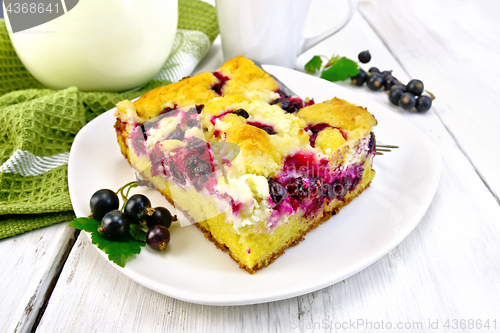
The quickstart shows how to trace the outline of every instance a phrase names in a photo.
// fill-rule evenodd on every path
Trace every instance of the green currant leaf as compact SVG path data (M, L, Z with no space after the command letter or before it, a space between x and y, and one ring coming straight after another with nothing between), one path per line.
M321 67L322 63L322 60L320 56L315 56L307 63L306 64L304 68L307 73L312 74L316 73Z
M108 258L119 266L124 267L126 260L133 255L140 253L142 247L144 247L146 243L146 233L137 225L130 225L130 233L126 235L119 241L112 241L105 238L105 236L97 231L101 224L102 223L97 220L85 217L80 218L77 218L72 221L69 226L91 233L91 237L92 243L96 245L101 250L108 254Z
M112 241L105 238L103 234L97 232L93 232L91 237L92 241L96 246L107 254L108 254L108 259L113 262L122 267L126 266L125 265L125 261L130 257L136 254L140 254L141 248L145 246L145 242L139 241L137 240L129 234L125 235L121 240L117 241Z
M329 68L323 71L320 77L324 79L332 82L339 81L343 81L350 77L350 76L354 76L358 74L359 70L357 63L345 57L333 57L327 64L331 63Z
M90 233L97 232L97 229L100 227L101 223L97 220L85 217L80 217L82 218L75 218L68 226L73 227Z
M146 237L147 233L138 225L131 224L130 229L130 233L134 239L135 239L142 242L146 242Z

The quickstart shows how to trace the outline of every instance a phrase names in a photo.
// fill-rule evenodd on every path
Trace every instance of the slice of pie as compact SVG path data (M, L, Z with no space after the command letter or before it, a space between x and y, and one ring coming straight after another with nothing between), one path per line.
M220 249L225 250L240 266L252 274L271 263L287 249L302 240L305 234L335 214L369 186L375 174L371 167L375 152L375 137L372 130L377 121L366 109L336 98L317 104L312 99L304 101L297 97L284 94L273 78L246 58L239 57L228 61L215 73L202 73L154 90L144 95L133 103L127 100L117 104L115 129L122 153L133 167L158 190Z

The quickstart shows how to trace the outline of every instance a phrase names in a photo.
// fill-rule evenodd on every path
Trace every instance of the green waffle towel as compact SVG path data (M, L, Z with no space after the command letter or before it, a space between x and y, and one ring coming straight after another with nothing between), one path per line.
M74 219L67 183L67 163L72 142L78 131L88 122L104 112L114 107L116 103L124 99L133 99L154 88L176 81L190 74L209 49L218 32L218 26L214 7L199 0L179 0L179 13L178 30L171 55L157 75L144 87L137 91L121 93L99 92L83 92L73 87L58 91L45 88L24 67L18 58L11 44L4 20L0 18L0 229L0 239L16 235L24 232Z

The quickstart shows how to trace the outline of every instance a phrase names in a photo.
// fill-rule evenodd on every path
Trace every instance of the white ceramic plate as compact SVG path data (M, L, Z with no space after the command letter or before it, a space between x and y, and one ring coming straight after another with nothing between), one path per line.
M167 253L158 253L145 247L140 254L129 260L124 269L112 264L124 274L140 284L158 292L188 302L211 305L238 305L259 303L284 299L314 291L336 283L358 272L382 257L397 245L414 229L425 213L432 200L439 181L441 166L441 157L431 142L425 135L389 110L342 87L306 74L275 66L264 66L266 70L272 73L302 97L312 97L319 102L336 96L366 107L379 120L375 131L378 141L399 145L399 149L385 155L376 157L374 165L377 174L370 187L337 215L316 229L311 231L299 245L289 249L270 266L252 275L241 269L229 256L216 248L193 226L181 227L175 223L171 228L171 241ZM85 126L76 136L70 154L68 171L71 200L77 216L89 216L89 199L96 190L103 188L117 189L122 185L134 179L130 166L122 156L115 138L113 110L109 110ZM156 205L169 206L165 199L154 190L140 189Z

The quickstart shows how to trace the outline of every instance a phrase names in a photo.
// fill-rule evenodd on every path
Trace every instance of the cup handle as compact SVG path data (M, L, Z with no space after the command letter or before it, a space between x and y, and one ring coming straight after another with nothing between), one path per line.
M357 0L348 0L349 10L348 15L337 25L326 31L315 36L310 37L305 39L300 53L301 54L303 53L320 42L324 40L342 29L350 20L354 14L357 6Z

